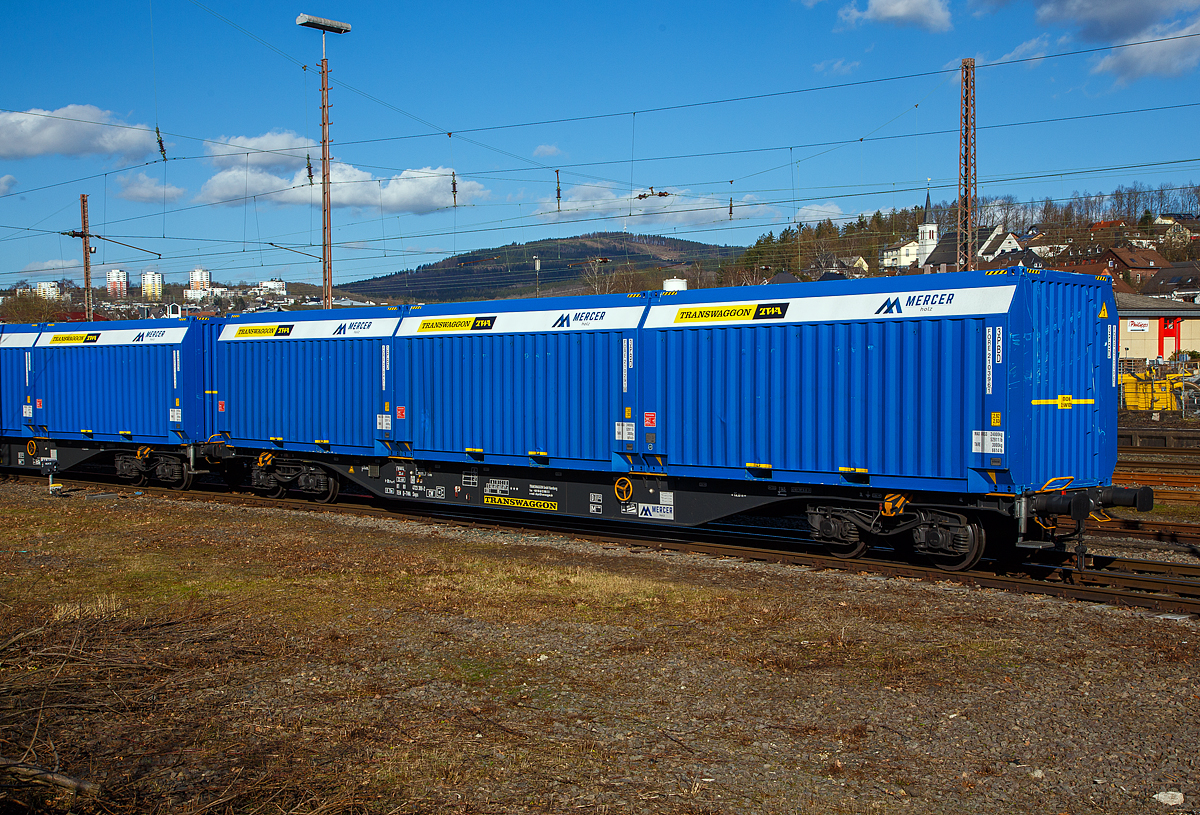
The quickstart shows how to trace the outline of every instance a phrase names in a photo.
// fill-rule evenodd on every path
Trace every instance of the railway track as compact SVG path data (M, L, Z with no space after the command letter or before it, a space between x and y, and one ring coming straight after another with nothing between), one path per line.
M1068 552L1030 552L1025 561L1004 566L986 560L982 569L951 573L930 566L872 558L842 559L824 553L817 543L796 538L796 530L767 528L721 527L683 529L624 526L602 530L584 520L527 515L501 523L472 511L434 506L406 511L380 506L373 498L348 495L338 504L321 504L305 499L267 498L250 493L229 492L226 488L201 484L187 492L155 487L134 488L107 480L71 479L60 481L64 489L92 490L86 494L94 498L146 495L184 501L199 501L313 512L354 514L363 516L540 533L563 534L601 544L796 565L816 569L831 569L1046 595L1104 604L1136 607L1158 612L1200 615L1200 563L1195 565L1126 558L1093 553L1080 558ZM1157 530L1137 522L1138 526L1114 526L1104 531L1142 536L1146 540L1160 540L1153 535L1175 536L1175 542L1200 538L1200 528ZM11 479L28 483L43 483L40 478L16 475Z

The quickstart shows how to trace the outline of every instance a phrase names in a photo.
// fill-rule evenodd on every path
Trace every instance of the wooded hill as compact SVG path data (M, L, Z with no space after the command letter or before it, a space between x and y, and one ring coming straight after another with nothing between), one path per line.
M376 301L389 300L429 302L544 295L549 291L559 294L625 290L624 285L636 286L648 282L650 288L659 288L664 277L694 277L702 271L711 275L723 262L729 263L743 254L745 247L719 246L659 236L622 233L594 233L566 239L551 239L479 250L462 254L408 271L338 285L339 290ZM541 273L535 271L535 257L541 259Z

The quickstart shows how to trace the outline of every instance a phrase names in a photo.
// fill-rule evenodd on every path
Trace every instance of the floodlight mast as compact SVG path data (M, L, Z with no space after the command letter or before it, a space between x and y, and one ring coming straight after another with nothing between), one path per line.
M295 21L298 25L322 31L321 89L322 133L322 191L323 213L323 276L322 299L323 307L327 309L332 308L332 263L331 240L331 215L328 94L329 88L328 79L329 71L326 57L325 36L326 32L338 34L347 33L351 30L350 24L304 14L300 14Z

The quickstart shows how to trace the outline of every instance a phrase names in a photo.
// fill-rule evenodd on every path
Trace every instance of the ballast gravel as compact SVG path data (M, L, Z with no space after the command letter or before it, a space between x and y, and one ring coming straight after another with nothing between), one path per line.
M51 739L61 773L93 779L112 792L102 802L42 800L74 811L471 812L864 813L1139 813L1200 812L1200 628L1197 623L1118 608L936 583L605 546L560 536L129 497L84 501L81 494L52 499L36 488L1 484L1 600L12 613L0 627L0 644L25 631L44 629L0 650L0 700L37 699L33 676L51 673L17 667L73 641L82 656L68 673L103 684L103 661L142 643L137 616L211 620L222 636L159 644L138 692L100 710L53 709L23 718L15 701L0 707L0 755L49 757ZM0 801L29 793L0 783ZM126 633L104 638L109 619ZM95 605L101 595L127 616Z

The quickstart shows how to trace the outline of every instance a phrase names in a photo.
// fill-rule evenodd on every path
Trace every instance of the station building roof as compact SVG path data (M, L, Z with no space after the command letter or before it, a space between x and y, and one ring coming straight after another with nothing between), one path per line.
M1200 318L1200 305L1167 299L1120 292L1116 292L1117 311L1121 318L1137 317L1142 318L1183 317Z

